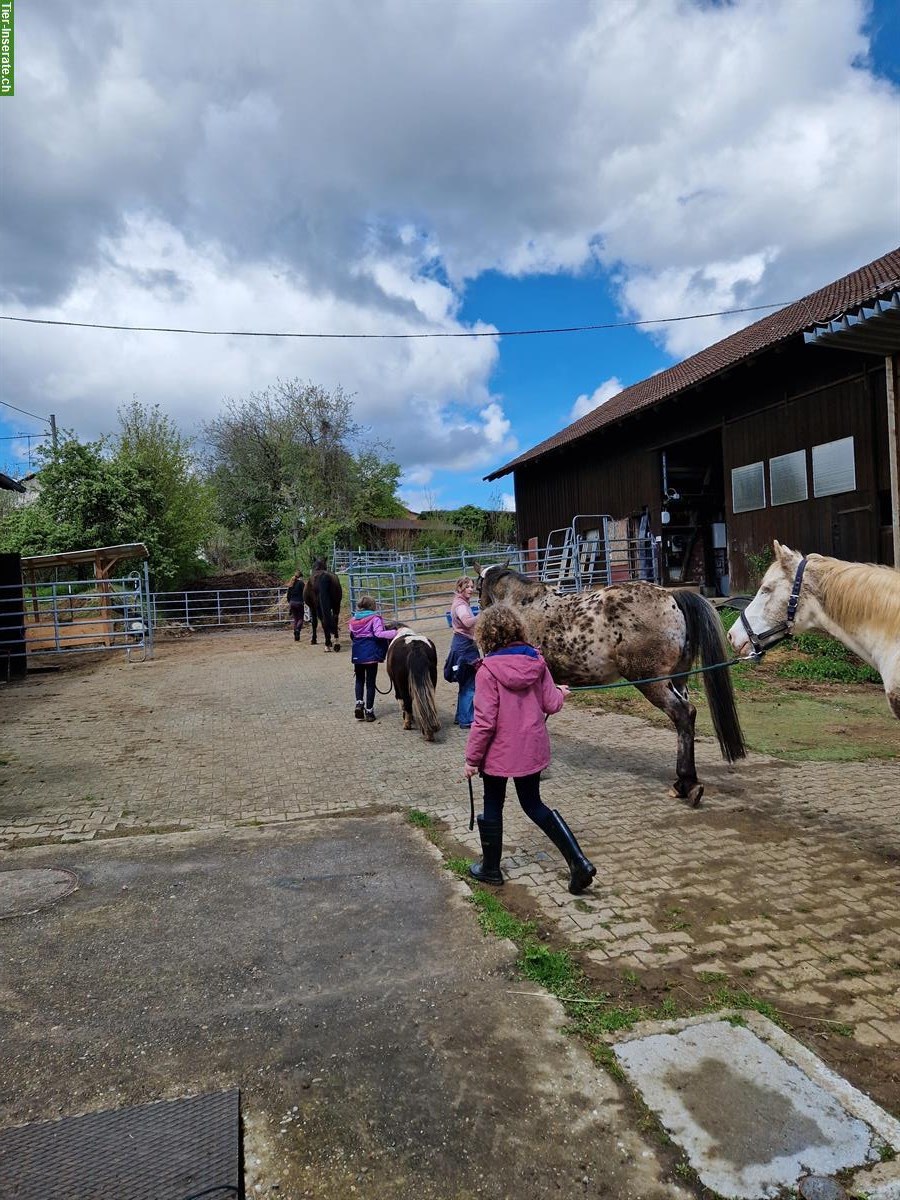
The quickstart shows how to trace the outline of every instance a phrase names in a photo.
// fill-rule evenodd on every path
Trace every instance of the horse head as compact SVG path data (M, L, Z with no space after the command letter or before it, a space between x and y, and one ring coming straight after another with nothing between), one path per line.
M489 607L494 601L493 588L499 579L510 570L510 561L509 557L504 564L495 564L484 566L474 562L472 565L477 574L477 592L479 603L482 607Z
M774 560L765 573L758 591L729 632L728 637L736 652L744 654L752 650L759 654L790 634L801 605L808 603L808 590L805 594L798 583L798 575L802 583L801 563L805 563L804 556L775 540L773 544L775 555ZM791 611L791 598L795 587L798 594Z

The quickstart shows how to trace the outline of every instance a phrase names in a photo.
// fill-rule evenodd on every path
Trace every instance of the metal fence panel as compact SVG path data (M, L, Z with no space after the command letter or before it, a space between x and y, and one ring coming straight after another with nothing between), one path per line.
M115 650L140 651L146 658L152 655L152 626L147 586L147 575L146 571L114 579L57 580L0 586L0 599L11 625L20 620L27 657ZM0 668L12 656L21 654L21 638L13 639L10 629L0 630Z

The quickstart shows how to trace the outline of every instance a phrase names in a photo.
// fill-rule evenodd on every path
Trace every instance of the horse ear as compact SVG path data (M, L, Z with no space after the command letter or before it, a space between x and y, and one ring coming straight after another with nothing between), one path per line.
M788 568L790 566L794 557L794 552L788 546L781 544L778 540L774 540L773 544L776 560Z
M473 561L471 565L476 574L480 577L482 573L483 569L480 563Z
M508 557L504 564L504 569L508 569L510 565L511 559Z

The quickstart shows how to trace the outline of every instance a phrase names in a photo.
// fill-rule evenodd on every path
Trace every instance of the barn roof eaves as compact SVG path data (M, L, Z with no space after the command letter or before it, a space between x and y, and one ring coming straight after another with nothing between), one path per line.
M677 364L630 386L590 412L483 478L491 482L568 445L712 380L739 364L747 362L777 345L801 335L812 326L830 321L890 293L900 286L900 247L876 260L742 329Z

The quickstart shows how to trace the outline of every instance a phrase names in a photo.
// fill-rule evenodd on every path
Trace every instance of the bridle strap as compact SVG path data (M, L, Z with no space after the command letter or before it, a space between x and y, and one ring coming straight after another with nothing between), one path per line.
M796 617L807 559L803 557L798 563L786 612L785 620L759 633L754 632L747 619L745 611L741 611L741 622L750 642L755 657L761 658L765 652L791 636Z

